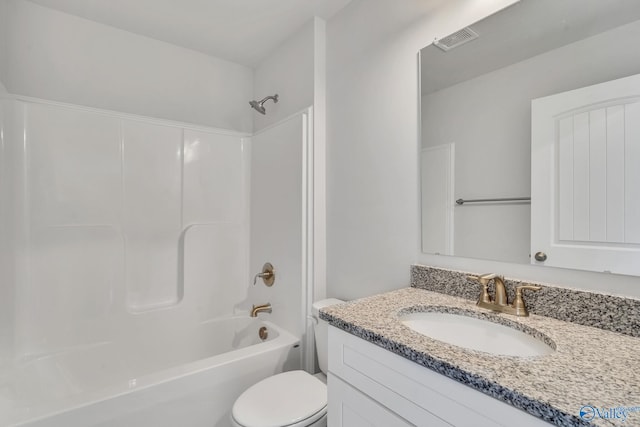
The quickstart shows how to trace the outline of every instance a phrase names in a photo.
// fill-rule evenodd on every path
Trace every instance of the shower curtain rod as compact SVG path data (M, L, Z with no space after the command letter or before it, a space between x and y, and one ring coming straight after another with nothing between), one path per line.
M471 199L467 200L463 199L457 199L456 202L457 205L463 205L464 203L468 203L491 202L504 202L527 201L531 201L531 197L516 197L514 198L503 198L481 199Z

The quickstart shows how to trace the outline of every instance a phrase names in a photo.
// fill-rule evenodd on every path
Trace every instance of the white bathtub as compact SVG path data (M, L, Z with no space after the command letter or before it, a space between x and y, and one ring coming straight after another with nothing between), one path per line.
M0 426L50 427L228 427L230 409L237 396L250 385L275 373L300 368L300 352L298 338L270 323L247 317L234 317L205 323L176 337L161 333L156 336L130 342L102 343L36 359L4 372L0 372ZM266 326L270 336L264 341L259 338L258 331L261 326Z

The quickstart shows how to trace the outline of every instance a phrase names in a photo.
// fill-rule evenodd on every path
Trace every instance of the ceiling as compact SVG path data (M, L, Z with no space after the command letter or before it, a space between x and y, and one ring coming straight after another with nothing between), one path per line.
M523 0L501 12L469 26L481 36L477 39L446 52L442 51L432 44L421 50L422 81L422 94L425 95L515 63L576 41L640 19L640 0Z
M352 0L28 0L34 3L127 31L159 40L248 66L254 67L270 52L315 16L328 19L348 4Z

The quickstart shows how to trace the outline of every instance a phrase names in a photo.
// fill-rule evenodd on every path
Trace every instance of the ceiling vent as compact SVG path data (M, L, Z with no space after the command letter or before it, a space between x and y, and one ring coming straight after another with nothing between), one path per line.
M476 39L480 36L469 27L467 27L440 39L435 39L433 43L438 47L444 51L448 51L459 46Z

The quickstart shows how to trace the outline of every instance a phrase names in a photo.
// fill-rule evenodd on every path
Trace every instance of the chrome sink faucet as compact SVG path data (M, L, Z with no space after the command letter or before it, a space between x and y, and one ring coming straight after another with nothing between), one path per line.
M508 303L505 285L503 277L492 273L488 273L480 276L467 276L468 279L476 281L480 283L482 287L480 296L476 305L480 307L495 311L518 316L528 316L529 314L523 299L522 294L522 290L532 290L537 291L542 288L538 286L524 285L516 287L516 295L512 304ZM488 286L492 279L494 282L494 299L489 295Z

